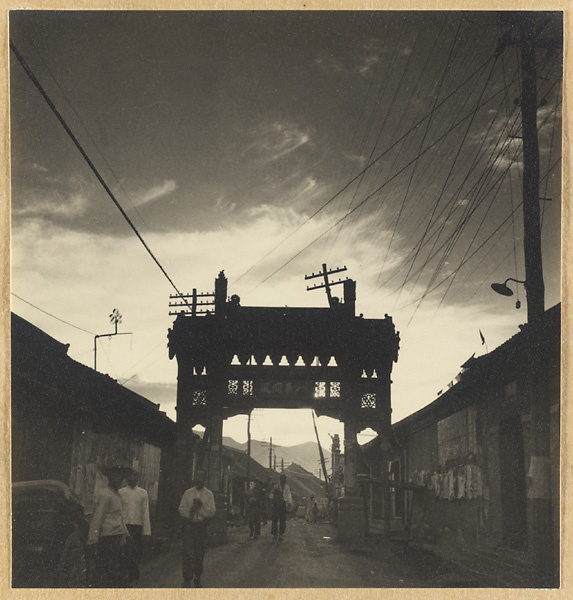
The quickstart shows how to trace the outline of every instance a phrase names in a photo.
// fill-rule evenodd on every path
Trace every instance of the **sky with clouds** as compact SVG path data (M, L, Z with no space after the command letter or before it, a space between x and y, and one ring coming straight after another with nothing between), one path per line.
M469 356L491 350L510 337L527 318L523 288L519 289L520 311L513 300L492 293L490 282L524 278L521 197L522 169L518 53L514 45L496 55L497 42L505 31L493 13L353 12L11 12L10 37L132 221L180 291L212 291L215 277L224 268L231 293L238 293L245 306L327 306L323 292L306 292L305 274L343 265L357 282L357 312L374 319L390 313L401 336L400 356L393 373L392 403L395 422L434 400L456 375ZM108 316L115 307L124 315L118 331L133 334L98 340L97 368L157 403L174 419L177 368L166 350L171 287L94 176L16 59L11 55L12 310L70 347L69 356L93 367L93 335L114 331ZM543 221L542 236L547 308L560 301L561 195L561 52L538 52L541 188ZM314 439L311 416L257 410L255 436L287 445ZM557 41L562 34L560 14L540 13L537 21L544 37ZM242 442L246 437L245 417L226 421L225 433ZM342 431L341 425L322 416L319 421L320 436Z

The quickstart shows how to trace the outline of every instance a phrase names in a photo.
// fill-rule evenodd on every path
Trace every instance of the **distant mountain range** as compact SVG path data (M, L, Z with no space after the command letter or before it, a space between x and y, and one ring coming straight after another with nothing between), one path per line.
M313 442L307 442L293 446L277 446L273 445L273 468L276 454L276 467L279 472L281 469L281 464L283 459L285 468L289 465L294 463L300 466L313 475L318 476L320 470L320 478L324 480L320 463L320 458L317 444ZM257 440L251 440L251 457L264 467L269 468L269 442L264 442ZM227 436L223 436L223 444L227 447L247 452L247 442L240 443ZM330 474L331 466L331 452L323 448L323 452L326 463L327 474ZM194 432L202 437L202 432L196 431Z
M300 465L307 471L317 476L321 469L319 452L317 444L312 442L308 442L292 446L277 446L273 445L273 468L276 454L276 462L277 470L280 470L283 459L285 468L289 465L293 463ZM269 467L269 442L264 442L257 440L251 440L251 457L265 467ZM246 452L247 448L247 442L239 443L232 438L224 436L223 440L223 444ZM323 452L326 462L327 472L330 473L330 461L331 455L330 451L323 448ZM320 478L324 479L322 473Z
M276 462L277 470L280 471L281 467L281 462L284 458L284 464L285 468L292 463L302 466L305 470L318 477L320 469L320 478L324 479L320 463L320 458L317 444L314 442L305 442L305 443L292 446L277 446L273 444L273 463L272 467L274 467L274 457L276 454ZM269 468L269 442L256 440L251 440L251 457L264 467ZM247 442L240 443L227 436L223 436L223 444L227 447L247 452ZM323 447L323 452L326 463L327 473L330 474L331 470L331 452ZM201 437L203 432L193 431Z
M254 475L263 481L267 480L269 473L276 484L280 472L282 459L284 459L284 466L291 492L297 496L299 501L303 498L307 498L313 495L317 498L325 498L324 477L321 470L319 454L317 444L312 442L291 446L273 446L273 464L275 451L277 456L277 472L272 471L260 472ZM257 440L251 440L251 459L266 469L269 467L269 443ZM227 448L226 452L232 454L237 453L246 460L247 443L240 443L229 437L223 436L223 446ZM330 451L323 449L328 474L330 475ZM201 438L203 432L195 431ZM316 478L320 472L320 478Z

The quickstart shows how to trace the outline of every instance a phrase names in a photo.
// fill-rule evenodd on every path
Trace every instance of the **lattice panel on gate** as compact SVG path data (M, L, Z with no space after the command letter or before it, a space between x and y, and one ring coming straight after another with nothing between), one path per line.
M194 390L193 393L193 400L192 402L193 406L206 406L207 402L207 395L206 390Z
M366 393L362 395L361 402L361 409L375 409L377 404L376 401L376 393Z
M315 382L315 395L314 393L315 398L325 398L326 396L326 382L322 381L317 381L319 382Z

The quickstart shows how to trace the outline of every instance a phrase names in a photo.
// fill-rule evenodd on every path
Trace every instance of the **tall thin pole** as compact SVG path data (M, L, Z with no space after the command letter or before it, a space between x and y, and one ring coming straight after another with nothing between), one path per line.
M520 20L521 40L522 99L521 103L524 169L523 174L524 249L526 290L528 317L529 326L539 327L543 326L544 310L544 285L541 246L541 236L539 194L539 154L537 120L537 78L535 50L536 46L536 35L532 13L525 13Z
M313 423L316 436L319 453L320 461L323 474L324 472L325 482L328 482L328 477L326 469L325 460L322 448L320 442L319 436L316 424L314 408L312 412Z
M531 484L528 494L531 502L533 519L532 548L536 566L539 586L557 585L554 558L555 543L553 538L551 488L550 433L550 408L544 378L543 360L544 312L544 286L542 265L539 196L539 155L537 121L536 33L533 13L523 13L519 21L522 77L522 95L521 102L524 168L523 175L524 255L526 279L526 292L528 316L527 340L530 362L530 379L532 395L531 414L531 459L529 473Z

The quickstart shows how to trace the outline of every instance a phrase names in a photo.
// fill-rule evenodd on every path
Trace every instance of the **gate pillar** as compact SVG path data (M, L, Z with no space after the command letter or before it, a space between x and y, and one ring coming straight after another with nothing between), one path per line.
M210 432L207 459L207 488L213 492L216 506L216 513L209 525L210 537L210 541L213 545L217 545L227 542L227 501L226 494L223 487L223 447L222 443L223 423L223 417L217 414L210 417Z
M363 543L366 538L366 522L363 501L360 495L357 474L358 470L359 450L357 436L359 429L359 423L357 419L351 418L344 421L344 495L338 501L338 521L337 536L341 541L353 543Z

